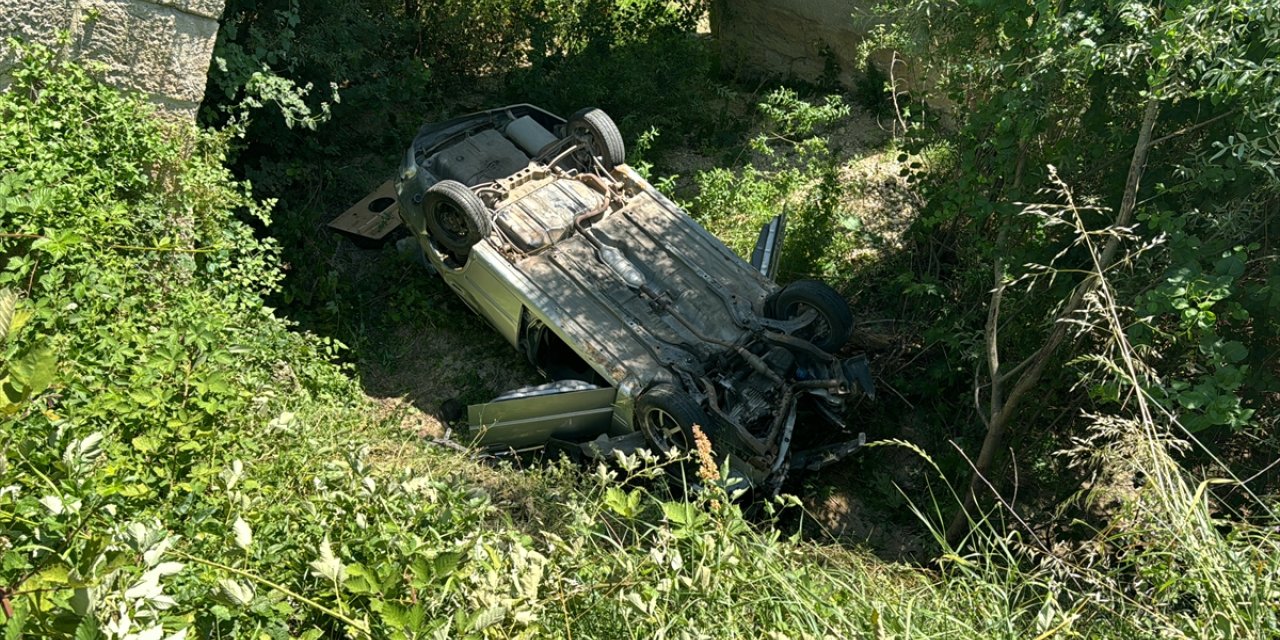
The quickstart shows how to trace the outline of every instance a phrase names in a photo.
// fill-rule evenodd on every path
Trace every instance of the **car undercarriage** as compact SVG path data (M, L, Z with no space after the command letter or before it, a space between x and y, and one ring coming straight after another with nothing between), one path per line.
M553 442L588 448L629 441L663 452L692 450L696 429L704 433L737 478L758 489L775 492L791 469L817 467L858 449L861 435L797 452L796 430L851 434L843 419L848 399L875 394L865 358L834 356L848 339L853 317L842 297L820 281L800 280L781 287L773 281L787 216L780 215L765 226L751 264L741 259L626 164L620 132L604 112L588 108L564 120L531 105L513 105L423 127L408 151L396 187L402 216L431 266L457 295L553 381L513 391L467 409L472 442L487 449L523 449Z

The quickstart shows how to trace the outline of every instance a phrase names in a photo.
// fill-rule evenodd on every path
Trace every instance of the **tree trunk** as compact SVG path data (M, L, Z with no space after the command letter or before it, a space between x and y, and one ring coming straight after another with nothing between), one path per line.
M1060 313L1056 316L1050 333L1043 345L1030 357L1006 373L999 371L997 328L1000 302L1003 295L1003 263L997 258L994 270L995 282L989 309L987 328L984 337L991 382L990 413L985 437L963 498L962 506L947 528L946 537L949 544L956 545L968 534L981 488L989 482L988 477L998 454L1002 452L1007 432L1028 392L1037 384L1054 354L1067 336L1069 318L1080 310L1088 293L1099 283L1096 276L1089 276L1077 286ZM1123 227L1131 223L1135 212L1141 177L1152 142L1151 136L1159 111L1159 101L1152 95L1146 103L1138 139L1135 145L1119 210L1114 225ZM1097 265L1100 273L1114 264L1120 243L1119 238L1113 235L1106 242ZM1021 376L1006 397L1002 397L1004 382L1021 371Z

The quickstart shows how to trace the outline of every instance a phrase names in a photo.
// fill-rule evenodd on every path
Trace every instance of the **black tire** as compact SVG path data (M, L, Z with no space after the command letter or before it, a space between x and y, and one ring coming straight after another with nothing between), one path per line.
M450 425L458 422L466 417L466 407L461 401L456 398L450 398L443 401L440 406L439 416L446 425Z
M620 132L613 120L602 110L594 108L586 108L579 111L569 118L565 129L566 135L578 138L588 143L593 155L608 169L612 169L616 166L625 162L625 145Z
M660 384L642 394L636 402L634 422L645 436L647 441L662 454L670 450L692 450L694 446L693 428L696 424L706 433L710 431L711 422L707 415L691 396L668 384Z
M490 233L492 223L489 209L481 199L464 184L451 180L442 180L426 190L422 203L425 224L431 237L443 247L462 260L468 255L472 247Z
M765 314L772 319L789 320L799 316L809 309L816 311L819 317L797 336L808 340L816 346L830 353L837 351L849 340L853 326L852 313L845 299L837 292L825 283L814 280L798 280L786 286L765 302Z

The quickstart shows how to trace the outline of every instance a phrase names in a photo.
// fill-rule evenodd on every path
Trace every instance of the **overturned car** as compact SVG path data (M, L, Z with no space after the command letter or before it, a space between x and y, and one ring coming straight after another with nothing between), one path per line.
M737 478L762 491L775 491L792 468L815 468L845 456L863 443L861 435L801 452L792 445L803 414L803 430L842 433L845 401L858 394L874 395L865 359L833 356L848 339L853 319L845 301L826 284L806 279L781 288L771 280L786 223L781 215L764 227L751 262L745 262L625 164L623 141L613 121L602 110L585 109L565 120L531 105L512 105L422 127L405 156L396 184L400 213L433 268L457 295L553 382L508 392L488 403L467 407L472 442L487 448L520 450L555 443L593 443L589 449L642 445L663 452L692 448L695 427L700 428Z

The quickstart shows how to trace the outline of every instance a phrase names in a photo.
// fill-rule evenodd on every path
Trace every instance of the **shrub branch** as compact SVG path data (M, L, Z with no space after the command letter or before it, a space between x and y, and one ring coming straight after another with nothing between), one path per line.
M966 536L974 519L973 511L977 504L977 494L986 482L985 477L991 470L998 454L1003 450L1007 432L1028 392L1036 386L1055 354L1067 337L1072 318L1082 309L1089 295L1098 288L1106 272L1114 263L1120 247L1121 235L1111 234L1099 254L1095 253L1094 273L1078 284L1055 318L1052 329L1043 345L1006 375L999 371L999 307L1005 289L1003 261L997 257L993 270L994 284L984 338L991 380L990 413L985 437L970 478L961 509L956 513L947 529L946 541L955 546ZM1133 220L1143 171L1152 142L1151 136L1159 113L1159 99L1153 94L1148 97L1137 141L1135 145L1118 214L1112 228L1127 227ZM1009 381L1017 371L1022 373L1006 397L1002 397L1003 383Z

